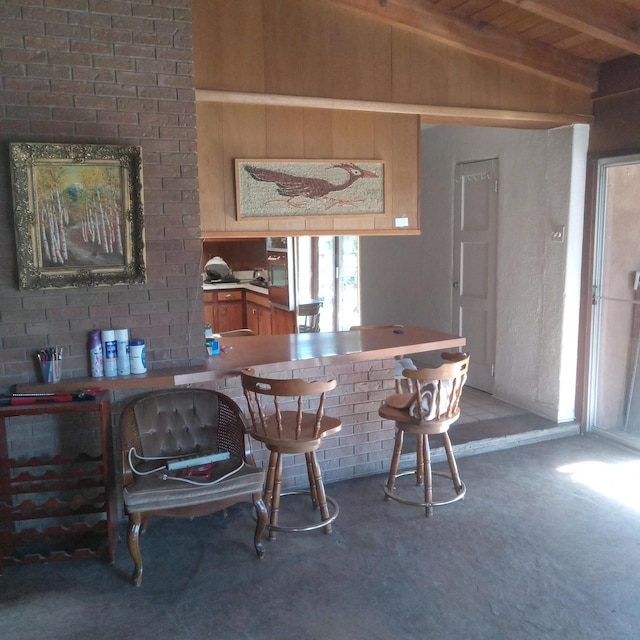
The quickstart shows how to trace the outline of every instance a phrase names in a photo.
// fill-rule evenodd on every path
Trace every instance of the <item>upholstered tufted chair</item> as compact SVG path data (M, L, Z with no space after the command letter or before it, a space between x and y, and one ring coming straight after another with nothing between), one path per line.
M265 552L261 541L267 521L267 513L262 498L264 471L253 464L252 456L245 448L246 425L244 415L236 403L224 394L206 389L175 388L151 392L137 398L125 407L120 419L123 474L123 498L128 517L128 547L135 564L132 579L136 586L141 585L143 569L139 535L152 517L190 518L215 512L242 501L252 501L256 509L257 519L254 535L254 545L259 558ZM166 461L177 456L211 452L229 452L228 459L213 463L210 478L189 477L188 470L168 471Z

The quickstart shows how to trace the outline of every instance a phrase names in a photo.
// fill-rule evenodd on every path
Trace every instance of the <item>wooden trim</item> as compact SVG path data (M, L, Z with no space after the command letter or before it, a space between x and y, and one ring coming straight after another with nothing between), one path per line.
M592 124L593 116L581 114L531 112L499 109L482 109L476 108L394 103L345 99L328 98L198 89L196 93L196 100L200 102L235 103L235 104L326 109L350 111L363 111L383 113L391 113L420 116L422 124L453 124L471 126L481 126L519 128L538 128L545 129L574 124Z
M395 229L362 229L354 228L352 231L346 228L341 230L331 229L326 230L318 229L288 230L280 232L276 232L280 235L285 234L290 237L305 236L327 236L346 235L369 236L400 236L421 235L420 229L409 229L405 228ZM236 230L231 232L219 231L205 233L201 239L207 241L224 239L225 240L245 240L253 238L264 238L275 235L275 231L244 231L240 232Z
M582 258L581 289L579 332L579 345L577 362L576 407L576 418L580 423L583 430L587 428L590 354L591 349L592 297L594 254L595 223L597 200L598 176L598 164L599 156L590 154L587 161Z

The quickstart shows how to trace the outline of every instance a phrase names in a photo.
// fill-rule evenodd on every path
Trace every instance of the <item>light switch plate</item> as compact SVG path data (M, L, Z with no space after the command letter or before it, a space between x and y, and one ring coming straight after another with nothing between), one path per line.
M562 243L565 241L565 226L560 225L558 226L554 226L552 232L552 241Z

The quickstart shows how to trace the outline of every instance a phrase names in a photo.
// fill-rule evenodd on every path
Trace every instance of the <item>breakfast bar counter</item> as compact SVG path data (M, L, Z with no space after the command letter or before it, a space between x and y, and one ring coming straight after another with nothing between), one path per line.
M273 371L286 371L295 369L387 358L417 353L450 349L464 346L465 338L425 328L406 326L401 329L390 327L379 327L365 330L224 338L221 342L222 352L218 355L200 358L190 366L152 369L144 374L113 377L68 379L55 384L19 384L14 388L16 393L32 393L45 392L72 393L81 388L96 387L113 390L142 389L204 383L236 376L242 368L254 367L258 372Z
M379 417L378 410L381 403L395 389L395 356L415 356L421 353L456 349L465 345L465 338L425 328L407 326L401 328L382 327L351 331L223 338L221 342L223 353L207 358L204 343L201 357L193 358L191 366L159 368L152 361L149 373L109 378L71 378L56 384L19 384L14 388L16 393L73 393L84 388L104 388L112 391L113 421L117 421L120 408L134 395L152 389L192 384L213 388L232 398L244 409L246 404L238 371L251 367L260 375L277 378L287 374L304 379L336 379L337 385L326 399L327 414L340 419L343 425L341 431L325 439L319 458L325 483L387 472L395 441L394 423ZM287 486L296 487L308 484L306 465L296 464L296 456L285 462ZM255 462L267 469L270 451L254 441L252 448Z

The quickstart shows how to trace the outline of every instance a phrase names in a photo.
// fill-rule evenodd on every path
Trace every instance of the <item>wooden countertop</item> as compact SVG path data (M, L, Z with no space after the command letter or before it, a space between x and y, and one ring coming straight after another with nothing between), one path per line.
M255 367L259 372L292 370L298 368L386 358L423 352L444 350L464 346L466 342L465 338L425 328L406 326L400 334L387 327L355 331L222 338L223 353L208 358L203 357L202 362L188 367L155 369L139 375L120 376L113 378L74 378L55 384L15 384L15 393L55 392L67 393L76 391L81 388L126 389L143 389L201 383L237 375L242 368Z
M252 291L266 296L268 293L268 288L254 285L249 282L242 282L237 283L203 283L202 287L203 291L213 291L234 289L238 289Z

